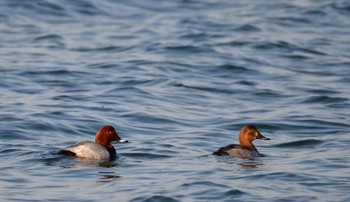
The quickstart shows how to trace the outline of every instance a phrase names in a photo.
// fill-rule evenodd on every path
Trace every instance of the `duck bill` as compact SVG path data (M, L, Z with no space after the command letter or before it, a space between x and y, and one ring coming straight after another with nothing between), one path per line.
M260 134L260 132L259 132L257 137L255 138L257 139L266 140L270 140L270 138L268 138Z
M116 139L114 141L122 143L124 143L128 142L128 140L120 138L118 134L116 134Z
M122 139L118 140L118 142L123 143L125 143L129 142L129 141L125 139Z

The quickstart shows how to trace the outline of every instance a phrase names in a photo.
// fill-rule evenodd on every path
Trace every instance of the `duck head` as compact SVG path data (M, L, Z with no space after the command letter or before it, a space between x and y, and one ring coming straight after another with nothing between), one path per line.
M264 136L252 125L247 125L243 127L242 127L239 134L239 141L240 145L246 146L251 148L255 148L253 144L252 143L253 140L257 139L266 140L270 140L270 139Z
M95 138L95 142L102 145L107 146L113 141L124 142L128 142L128 141L119 137L116 131L113 127L109 125L104 125L106 126L102 126L97 132Z

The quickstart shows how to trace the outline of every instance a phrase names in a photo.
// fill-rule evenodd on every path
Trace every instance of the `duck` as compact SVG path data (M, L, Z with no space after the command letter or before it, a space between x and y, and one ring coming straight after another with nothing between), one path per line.
M213 155L222 156L231 156L238 157L244 159L249 159L257 157L264 157L265 155L258 152L258 151L252 142L256 139L265 140L269 140L271 139L264 136L259 132L255 126L251 125L246 125L241 128L238 138L239 140L239 144L231 144L227 146L219 148L218 150L213 153Z
M95 142L89 141L85 141L66 147L58 151L59 155L60 154L78 157L91 159L102 160L115 160L117 156L115 149L111 143L112 141L123 142L128 142L128 140L123 139L119 137L116 131L113 126L107 125L103 125L97 132L95 136Z

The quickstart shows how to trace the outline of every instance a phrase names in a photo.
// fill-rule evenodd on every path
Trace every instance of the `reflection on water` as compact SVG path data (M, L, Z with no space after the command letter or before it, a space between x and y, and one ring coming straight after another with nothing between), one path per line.
M57 166L65 168L94 168L98 167L109 168L117 167L119 162L115 161L111 161L92 159L84 158L68 156L59 154L58 155L56 151L50 151L52 152L45 153L41 155L41 161L43 161L45 165L50 166Z
M61 162L65 164L62 164L61 167L68 168L91 168L100 167L109 168L116 167L118 164L114 161L103 161L91 159L87 159L75 157L74 157L69 161L65 160Z
M264 162L263 164L260 156L260 159L259 157L254 159L243 159L235 157L229 156L221 156L219 157L215 157L217 161L217 162L222 163L236 165L238 165L242 167L249 168L257 168L263 166L264 166ZM263 156L262 158L264 158Z
M121 176L118 175L114 172L104 172L100 171L102 172L98 172L97 175L99 178L95 181L97 182L104 183L113 181L121 177Z
M237 164L239 165L246 168L256 168L264 165L264 164L260 162L256 162L252 161L253 162L241 162Z
M77 163L75 167L81 167L79 168L86 167L102 167L109 168L118 166L116 161L112 161L100 160L84 158L74 157L73 160Z

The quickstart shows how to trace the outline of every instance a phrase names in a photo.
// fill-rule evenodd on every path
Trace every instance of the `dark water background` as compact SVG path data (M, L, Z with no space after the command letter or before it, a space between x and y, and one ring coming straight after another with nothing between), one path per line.
M0 201L350 201L350 109L350 4L348 0L322 1L279 1L261 0L257 1L195 0L158 1L68 0L1 0L0 8ZM130 140L129 144L115 144L120 158L113 162L84 161L54 154L58 149L83 140L92 140L99 127L106 124L114 125L122 137ZM272 141L255 141L257 148L268 157L251 160L208 156L219 147L236 142L239 129L246 124L253 124Z

